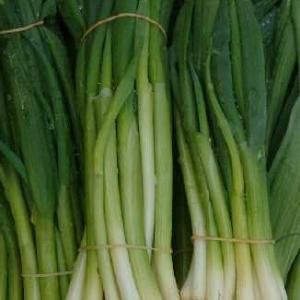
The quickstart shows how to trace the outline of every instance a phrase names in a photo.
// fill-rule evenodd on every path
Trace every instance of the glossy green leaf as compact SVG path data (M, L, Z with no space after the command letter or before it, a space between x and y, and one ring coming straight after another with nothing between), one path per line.
M300 248L300 236L289 234L300 233L300 200L299 196L300 188L300 180L299 176L300 168L300 158L299 154L300 148L300 137L299 133L300 127L300 99L299 97L292 111L288 128L282 143L275 158L269 174L270 188L271 193L270 197L271 217L273 225L273 231L276 238L286 237L276 244L276 251L277 257L282 274L286 278L289 269Z

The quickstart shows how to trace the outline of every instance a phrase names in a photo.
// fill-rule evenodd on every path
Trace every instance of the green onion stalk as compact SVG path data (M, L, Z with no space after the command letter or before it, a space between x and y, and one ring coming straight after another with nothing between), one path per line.
M86 251L81 250L77 258L73 268L73 273L68 290L66 297L66 300L79 300L83 298L84 293L85 273L87 256ZM82 249L86 246L86 235L84 234L81 245ZM99 292L99 295L94 295L99 297L97 299L101 299L101 294ZM99 284L99 281L95 282ZM99 291L101 291L101 288L99 288Z
M149 63L150 69L150 79L152 84L154 97L154 128L156 184L155 236L154 246L157 248L169 248L171 244L172 222L172 174L173 170L172 165L172 148L171 107L169 91L169 84L166 72L167 66L166 62L167 58L166 53L166 41L163 35L152 25L150 33L150 59ZM170 254L157 251L154 254L154 264L160 287L164 298L169 299L179 299L173 268L172 257ZM150 17L160 23L163 27L167 29L171 11L172 1L150 1Z
M273 66L271 71L271 75L268 99L268 105L267 109L268 115L267 125L268 150L268 159L270 163L274 157L280 143L280 135L276 134L279 130L283 131L285 126L282 123L282 112L286 106L286 99L291 83L294 79L294 72L297 65L297 50L298 48L296 42L298 39L293 24L293 16L297 16L297 6L294 5L292 9L291 1L282 1L276 19L276 28L273 46L274 50Z
M147 98L150 106L152 102L147 85L148 70L145 61L145 51L148 51L149 29L149 25L145 21L137 22L133 19L131 20L119 20L112 24L113 48L112 46L113 70L113 75L115 84L120 86L125 77L129 75L127 70L132 68L132 84L128 90L127 98L121 110L116 123L117 128L118 150L118 154L120 181L121 202L124 219L124 225L126 237L126 242L131 245L138 245L152 246L152 241L148 245L146 243L146 227L150 217L150 222L154 223L154 199L149 199L149 194L147 194L147 200L143 197L149 188L149 185L144 187L145 180L141 181L144 176L145 166L143 160L143 155L147 155L142 136L140 134L142 130L152 130L153 126L151 123L152 115L152 111L147 112L143 107ZM147 251L133 249L129 251L129 256L131 260L132 270L139 298L156 299L162 299L150 262ZM114 15L125 11L142 14L147 16L149 12L149 1L116 1ZM138 125L142 118L145 118L146 123L142 122L144 127L139 130ZM153 170L153 157L150 157L150 161L146 161ZM151 241L153 236L153 229L150 228L150 237ZM147 205L150 210L148 212L148 218L145 214ZM136 118L135 106L138 106L137 114L139 119ZM135 94L134 87L135 81L137 89ZM150 117L150 124L146 125L147 121ZM150 187L153 197L153 190L150 182ZM119 58L119 53L124 54ZM150 144L150 153L153 152L151 148ZM148 279L142 279L143 276Z
M7 251L6 246L3 235L1 233L0 238L0 262L1 270L3 270L0 279L0 286L1 290L0 299L5 299L6 297L7 291L6 293L7 287L7 272L8 274L7 267Z
M288 299L293 300L298 298L300 293L299 288L299 281L300 275L299 277L300 272L299 253L298 254L293 264L293 266L290 272L288 281L287 285Z
M95 104L100 101L95 100L98 95L100 86L100 76L102 68L103 50L106 33L106 25L82 42L81 37L87 28L100 19L110 16L112 1L97 1L97 3L88 2L81 6L77 1L64 1L59 3L62 14L73 36L78 48L76 72L76 108L79 114L82 131L83 143L83 154L80 160L83 166L84 176L84 197L86 237L85 242L77 259L76 266L73 273L71 284L68 293L69 299L73 295L81 295L86 299L101 299L103 295L102 285L99 272L100 270L106 297L111 297L111 299L118 299L118 289L115 284L114 276L110 259L106 250L102 258L105 256L106 268L98 268L98 249L89 250L89 247L95 247L96 243L96 233L94 223L94 218L95 208L93 203L94 183L93 165L94 149L97 132L98 120L102 114L96 114ZM106 239L106 232L103 212L103 208L99 212L98 221L103 222L100 226L100 231L103 230L105 240L102 244L107 244ZM107 273L104 277L102 271Z
M191 154L184 135L183 127L179 112L177 109L175 112L175 129L177 137L179 160L182 170L182 175L191 218L192 233L196 235L206 235L203 212L200 201L200 191L197 184L195 171L192 162ZM183 283L181 293L181 297L184 299L188 299L192 298L199 299L204 298L206 294L206 284L207 280L206 271L206 246L204 242L198 241L194 241L194 249L190 268L188 272L187 278ZM176 71L176 58L174 49L172 48L170 70L171 68L171 80L175 101L179 103L180 99L180 89L178 88L179 76ZM177 26L176 31L180 28L189 29L191 17L190 13L192 8L191 3L184 6L181 11L177 21ZM201 266L196 271L196 265ZM201 192L204 194L207 189ZM183 35L180 36L182 39Z
M194 175L195 189L197 192L194 197L198 203L198 209L206 219L192 217L192 223L197 224L196 221L204 224L193 233L196 237L194 244L194 256L206 261L207 267L202 263L200 272L199 264L195 263L193 272L191 269L185 285L182 291L182 297L189 300L190 298L201 299L207 297L217 300L220 295L226 299L232 299L234 292L235 269L234 262L233 247L229 243L223 246L216 242L210 243L207 246L205 241L197 240L197 236L218 236L218 229L221 230L223 236L232 237L232 231L225 201L225 197L215 157L210 144L210 135L207 120L205 105L203 101L203 93L201 85L195 70L191 63L188 43L192 22L191 18L195 3L189 2L182 9L177 25L178 31L176 36L182 39L175 40L175 47L174 49L177 53L177 63L175 59L174 70L178 68L177 81L174 82L173 87L177 85L181 88L178 92L174 91L174 95L181 95L175 107L178 111L176 119L182 119L177 121L178 128L182 127L183 135L188 147L180 156L185 157L189 153L190 158L185 161L192 160L188 165L194 167L189 172ZM202 278L206 278L204 279L201 289L198 281ZM182 138L178 138L178 143L183 145ZM195 209L190 207L191 214L195 214ZM190 184L185 183L186 189L190 188ZM224 255L224 267L222 260L222 255ZM206 254L201 248L200 245L206 250ZM213 215L218 214L218 219ZM196 233L201 229L200 233ZM192 285L190 281L194 282Z
M183 285L185 280L188 273L192 257L192 243L191 239L192 233L191 224L189 214L189 210L187 204L184 187L182 175L180 169L179 160L176 161L178 150L175 143L174 148L174 179L173 183L174 187L173 216L173 224L172 228L173 234L173 238L172 242L173 248L173 258L174 270L177 283L180 289Z
M21 277L20 258L20 254L15 229L15 225L7 202L4 197L1 196L0 213L1 219L0 223L1 231L1 243L5 245L6 253L6 261L1 265L3 266L7 265L7 270L3 267L1 283L3 283L3 286L1 286L1 299L18 300L23 299L23 287Z
M36 251L32 234L28 212L20 181L19 174L23 174L25 177L24 170L17 156L10 149L7 145L11 144L10 128L7 116L8 116L4 94L3 83L1 79L1 93L0 98L1 110L1 144L2 154L7 153L6 157L12 157L12 165L1 155L0 176L2 189L11 209L15 224L16 231L20 252L20 256L22 268L19 274L23 273L34 274L38 272ZM23 278L23 294L25 299L40 299L39 283L37 279L31 278ZM4 213L2 208L0 213Z
M264 57L261 33L259 26L253 14L253 8L250 2L245 1L241 2L236 2L236 10L240 26L241 56L242 60L238 63L242 64L243 71L241 79L244 91L244 103L241 102L244 108L244 112L242 117L247 134L247 143L240 146L240 151L244 168L246 193L246 200L249 217L248 222L249 234L250 238L259 239L272 239L268 201L268 190L266 176L266 146L265 146L267 126L266 115L267 106L266 97L266 88L264 72ZM272 245L252 245L251 249L260 297L262 298L283 299L287 298L282 279L275 259L274 248ZM252 33L250 38L250 29Z
M21 278L21 268L20 259L24 260L28 259L33 265L28 264L22 271L26 272L35 270L35 254L32 245L32 238L26 221L26 210L22 206L18 210L18 204L22 204L22 197L10 197L16 195L17 195L20 188L18 179L16 173L2 156L0 166L1 197L0 206L0 224L1 232L8 254L7 260L10 266L7 277L6 292L3 291L3 299L22 299L23 293L23 284ZM1 121L0 126L1 142L0 142L2 151L3 149L10 150L6 148L4 142L8 143L9 139L9 132L7 120L7 113L5 103L3 82L1 75L0 80L1 89L0 96L0 117ZM8 204L8 203L19 212L22 217L20 219L21 222L14 223ZM27 251L25 251L25 247L19 247L15 229L19 229L22 236L17 237L28 243ZM28 290L35 289L36 285L29 282L26 282ZM5 199L15 199L16 201L11 201L10 203ZM23 224L22 219L25 221ZM9 150L7 153L9 156Z
M174 45L171 50L171 72L175 102L175 115L178 146L188 203L198 198L198 206L205 218L201 235L222 237L226 240L233 237L240 241L234 243L210 241L205 242L206 253L202 250L202 259L206 260L207 270L200 265L191 265L190 271L182 291L182 296L187 299L220 299L287 299L282 278L279 272L274 253L268 203L268 191L265 153L267 101L266 94L264 52L260 28L255 16L252 1L223 1L209 3L198 1L185 3L180 11L175 32ZM202 269L201 276L206 279L206 285L198 292L193 286L191 277L196 276L195 268ZM197 221L201 221L201 215L195 218L195 209L189 204L192 224L196 228ZM251 244L242 240L268 240L268 244ZM201 191L197 194L191 195L191 188ZM198 27L208 18L207 27ZM213 278L209 276L212 271L216 272ZM214 252L208 248L215 244ZM197 249L194 243L194 257ZM206 42L201 43L204 35ZM191 175L187 177L187 169ZM194 233L196 241L198 235ZM217 284L214 288L212 282ZM213 267L209 266L214 261Z
M15 34L3 39L2 48L2 64L7 92L6 106L11 112L11 119L7 118L7 124L14 122L15 126L8 129L10 138L6 141L5 148L12 152L7 158L3 179L3 187L11 208L16 227L21 256L22 271L29 275L24 277L25 299L57 299L64 298L69 279L62 276L50 276L43 278L38 278L33 274L44 273L49 274L72 269L77 250L77 241L81 235L80 222L75 216L80 215L74 184L76 176L74 172L74 154L71 144L71 134L77 134L75 127L67 116L67 112L72 115L74 111L70 100L73 96L71 83L66 80L70 77L66 50L62 44L57 28L44 26L19 34ZM19 1L13 1L0 6L2 28L13 28L29 24L41 18L50 19L55 13L55 4L51 5L37 1L30 3ZM30 220L33 224L35 240L32 235ZM12 99L11 103L7 99Z

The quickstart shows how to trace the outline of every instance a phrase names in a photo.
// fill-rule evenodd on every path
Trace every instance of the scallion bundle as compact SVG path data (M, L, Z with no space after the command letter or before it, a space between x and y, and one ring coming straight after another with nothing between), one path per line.
M166 43L163 28L167 28L172 1L89 1L81 7L82 19L78 11L72 16L72 12L76 7L76 1L61 2L62 15L78 43L77 70L77 105L80 112L84 139L85 208L86 224L86 244L83 248L87 252L84 284L80 287L74 284L73 289L78 288L78 297L98 299L101 295L98 270L100 274L105 298L110 299L179 299L172 263L171 247L172 199L172 164L171 109L166 72ZM79 41L76 29L81 26L81 32L90 32ZM106 19L120 15L111 22L106 23ZM93 25L99 23L92 32L88 31ZM70 289L70 297L75 293Z
M275 260L269 212L266 158L267 106L267 92L265 80L265 64L262 34L251 1L190 1L184 4L178 16L177 25L171 59L173 86L173 92L175 99L175 115L178 145L185 187L190 210L194 239L194 247L193 258L188 276L181 293L183 299L234 299L286 299L286 292ZM206 241L206 237L221 237L223 241ZM235 242L229 242L233 237Z
M72 269L81 235L80 213L75 184L77 175L73 171L75 161L74 152L78 145L71 145L71 135L76 136L76 124L73 128L70 121L75 115L71 103L73 95L68 66L67 51L61 39L59 30L51 26L51 17L55 15L55 3L36 1L27 2L21 1L11 1L0 6L1 28L16 28L43 18L50 22L49 26L37 27L19 34L12 34L1 38L1 73L3 80L4 91L1 101L1 182L6 200L9 204L15 225L21 260L21 271L18 276L22 279L24 286L24 299L63 299L67 291L69 281L68 276L51 276L51 274ZM43 274L50 275L43 278Z

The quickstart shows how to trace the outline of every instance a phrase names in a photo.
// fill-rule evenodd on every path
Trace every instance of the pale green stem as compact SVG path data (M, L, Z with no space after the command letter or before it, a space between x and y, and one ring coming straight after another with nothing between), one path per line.
M23 197L19 181L16 174L11 170L4 176L0 176L0 178L3 184L5 194L8 201L10 205L11 211L14 219L20 252L22 268L22 273L31 274L36 274L38 271L37 264L37 260L29 218L24 198ZM24 300L41 300L40 295L39 282L37 278L31 277L23 278L24 288Z
M0 300L6 300L7 298L8 275L7 257L7 251L5 241L3 237L2 233L0 233Z
M175 117L177 140L178 147L180 155L180 161L184 182L191 219L193 234L202 236L206 235L204 214L200 205L201 202L196 180L194 173L192 159L186 142L184 136L183 129L180 123L178 112ZM194 249L190 272L181 294L184 295L186 290L190 290L193 299L204 299L206 294L206 242L202 240L194 240Z

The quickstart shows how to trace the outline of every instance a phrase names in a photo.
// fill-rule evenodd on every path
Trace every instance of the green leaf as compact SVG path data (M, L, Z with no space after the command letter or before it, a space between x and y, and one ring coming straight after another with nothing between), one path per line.
M271 195L270 200L271 214L274 236L278 238L295 233L300 233L300 200L299 196L300 188L300 158L299 154L300 150L300 96L293 108L288 128L280 148L273 162L269 176ZM296 235L285 238L276 244L275 248L279 264L282 274L286 277L289 269L300 248L300 237Z
M242 59L242 69L244 96L244 105L245 112L243 120L246 128L248 144L252 151L257 154L262 158L264 158L263 151L265 143L266 133L266 123L267 119L266 108L266 93L265 70L265 64L263 42L260 26L255 16L254 8L250 0L236 0L237 13L238 15L240 30L240 35Z
M204 1L197 0L195 3L195 15L200 17L194 18L192 27L194 52L193 54L195 65L197 72L203 72L206 70L203 67L206 63L210 48L211 40L216 19L221 1L219 0L208 1Z
M299 252L296 258L291 271L289 275L289 279L287 285L288 299L291 300L297 300L299 299L300 291L300 252Z
M41 15L42 18L53 16L55 16L57 12L57 8L56 1L54 0L46 0L43 5Z
M215 27L213 38L212 62L211 64L213 80L219 101L222 110L231 126L232 131L234 134L240 141L245 139L244 138L242 117L238 108L238 104L234 94L233 81L233 75L230 49L231 39L231 35L229 13L226 2L221 4Z
M28 182L28 180L25 167L23 163L16 153L9 148L10 147L0 140L0 152L4 157L12 166L20 175L25 181L27 184Z
M82 7L82 5L78 4L77 1L69 0L57 0L60 12L73 37L75 41L79 43L85 28L84 20L81 13Z
M52 216L55 211L57 189L57 167L53 142L53 125L48 123L45 117L45 112L42 107L41 102L47 100L40 100L37 95L36 90L37 86L32 84L28 79L30 76L28 65L24 63L24 53L18 40L11 39L3 56L6 74L9 74L8 79L13 100L12 102L16 126L18 133L15 138L20 144L20 150L28 176L28 180L32 197L39 212L44 216Z
M269 92L270 95L268 101L268 141L270 142L273 134L274 128L282 111L285 99L294 70L296 66L296 51L295 42L292 24L290 19L286 24L280 40L278 40L278 46L276 50L272 77L271 88Z

